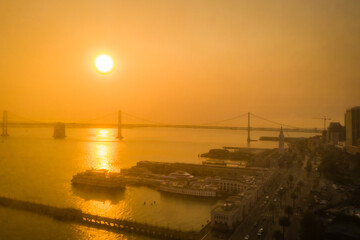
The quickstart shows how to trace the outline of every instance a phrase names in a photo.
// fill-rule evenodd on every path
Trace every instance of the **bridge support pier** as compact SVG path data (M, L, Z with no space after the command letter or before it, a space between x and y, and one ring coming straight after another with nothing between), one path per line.
M8 120L7 111L5 111L7 110L3 111L3 115L2 130L2 135L0 136L9 136L8 131Z
M63 123L56 123L54 126L54 133L53 137L56 138L63 138L67 137L65 135L65 124Z
M117 138L119 139L123 139L122 132L122 119L121 112L119 109L118 114L118 134Z

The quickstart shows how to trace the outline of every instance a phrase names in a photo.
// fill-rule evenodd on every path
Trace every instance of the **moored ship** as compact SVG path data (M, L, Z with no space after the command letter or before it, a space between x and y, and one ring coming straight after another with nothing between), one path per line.
M213 159L233 160L245 160L250 159L253 155L253 153L247 150L240 149L235 148L235 149L228 147L224 147L224 149L210 149L209 152L201 154L200 157L208 158Z
M213 186L207 185L198 185L196 184L175 182L169 181L171 182L164 182L160 185L159 189L160 191L172 193L186 195L201 197L217 197L217 188Z
M109 172L108 170L104 169L91 169L74 175L71 181L73 185L81 185L85 186L102 188L113 189L124 189L125 185L120 175L120 173Z

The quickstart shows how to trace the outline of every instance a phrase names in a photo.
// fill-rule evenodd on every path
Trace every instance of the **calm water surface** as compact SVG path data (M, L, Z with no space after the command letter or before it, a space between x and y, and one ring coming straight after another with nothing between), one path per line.
M217 200L206 200L175 196L160 192L144 187L127 187L125 191L115 192L90 192L85 189L72 187L70 181L73 175L90 168L104 168L114 171L133 166L139 161L146 160L154 161L200 163L202 159L198 158L199 153L207 152L211 148L220 148L224 146L246 146L247 131L198 129L143 128L125 129L122 134L126 137L121 141L116 141L116 129L67 129L67 137L63 139L52 139L52 128L16 128L8 130L11 136L6 138L0 138L0 195L63 207L74 207L90 213L115 218L120 218L186 230L199 230L210 218L210 210L217 204ZM47 217L24 212L0 208L0 239L138 239L145 240L150 238L128 234L124 235L67 223L59 222ZM251 147L275 148L278 144L274 142L252 142ZM277 136L278 132L252 132L252 138L256 139L260 136ZM288 133L291 137L312 135L301 133ZM152 206L148 203L156 201ZM144 206L144 201L149 202Z

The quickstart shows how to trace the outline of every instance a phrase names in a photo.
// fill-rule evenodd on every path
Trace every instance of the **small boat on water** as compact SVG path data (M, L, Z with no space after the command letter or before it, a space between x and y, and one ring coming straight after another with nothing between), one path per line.
M102 188L111 189L125 189L125 185L123 180L119 173L111 172L105 169L91 169L77 174L72 177L71 183L74 185L81 185L85 186Z

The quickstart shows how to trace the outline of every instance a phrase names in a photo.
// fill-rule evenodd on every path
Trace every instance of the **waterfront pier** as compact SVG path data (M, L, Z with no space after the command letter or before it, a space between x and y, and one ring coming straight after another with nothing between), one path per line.
M185 171L193 175L200 176L217 176L230 178L234 178L242 176L254 176L263 177L269 173L269 168L251 167L241 168L237 168L218 166L202 165L200 164L182 163L156 162L152 161L141 161L137 163L136 167L144 168L154 173L161 174L168 174L175 171L180 170Z
M61 208L38 203L36 203L20 200L4 197L0 197L0 206L20 210L26 211L48 216L60 221L67 221L87 226L115 232L132 232L156 238L164 239L185 240L194 240L201 239L207 232L202 230L198 232L194 231L184 231L157 226L125 220L104 217L96 215L84 213L81 210L73 208Z

